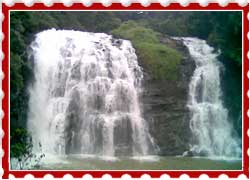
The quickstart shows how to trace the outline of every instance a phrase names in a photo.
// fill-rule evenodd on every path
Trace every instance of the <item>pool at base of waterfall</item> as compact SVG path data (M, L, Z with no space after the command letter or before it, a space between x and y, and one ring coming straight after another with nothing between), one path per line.
M45 158L40 165L39 169L48 170L52 169L61 170L241 170L242 166L242 162L241 159L211 159L199 157L178 157L158 156L118 157L106 157L90 155L70 155L66 156L56 157L50 156Z

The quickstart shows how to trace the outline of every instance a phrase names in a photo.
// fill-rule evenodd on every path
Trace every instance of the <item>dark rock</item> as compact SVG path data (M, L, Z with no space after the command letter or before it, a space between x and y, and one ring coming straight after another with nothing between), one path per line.
M120 39L116 39L112 38L111 41L113 46L115 46L119 48L120 48L120 47L122 44L122 40Z
M81 126L80 113L81 110L79 104L80 95L78 90L75 89L73 93L72 92L72 97L69 105L67 111L66 123L65 130L65 148L66 154L74 153L78 153L80 149L81 145L81 143L79 143L81 139L81 137L79 137L79 128L77 127Z
M115 122L114 131L114 136L115 154L116 156L127 155L132 155L132 145L133 141L132 136L132 128L131 121L129 116L125 116L127 117L124 117L120 120Z

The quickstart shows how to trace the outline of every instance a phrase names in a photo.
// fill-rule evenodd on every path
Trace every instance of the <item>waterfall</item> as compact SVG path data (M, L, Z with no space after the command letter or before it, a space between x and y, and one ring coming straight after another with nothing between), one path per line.
M139 101L142 88L143 73L141 68L138 64L135 50L128 40L115 39L111 36L103 33L92 33L76 31L50 29L39 33L31 45L31 52L34 62L34 81L30 86L29 90L30 96L28 122L28 128L32 135L34 146L37 150L37 144L41 144L43 152L54 154L95 154L103 156L108 156L129 155L136 156L154 154L154 143L148 131L146 121L143 119Z
M233 128L228 119L228 111L223 105L221 88L220 83L220 70L222 65L217 59L218 53L215 53L213 48L208 45L206 41L195 38L176 38L182 40L184 44L188 49L190 54L195 61L196 67L189 85L189 94L188 107L191 113L190 128L194 138L190 151L196 154L212 157L241 157L241 146L240 139L233 135Z

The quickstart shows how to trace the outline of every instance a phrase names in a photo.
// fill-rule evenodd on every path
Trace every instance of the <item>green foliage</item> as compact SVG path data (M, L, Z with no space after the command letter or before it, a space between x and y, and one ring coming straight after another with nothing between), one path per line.
M155 79L169 79L173 80L177 79L177 68L180 63L182 57L180 53L173 49L168 47L165 45L158 43L147 43L141 42L137 44L136 45L137 50L138 48L140 58L142 59L146 66L149 71L151 71Z
M177 51L165 45L161 44L159 39L161 34L156 32L151 29L143 27L139 25L134 21L128 21L123 23L120 27L112 31L115 36L131 40L133 44L137 51L137 55L139 56L141 62L148 70L148 71L152 73L154 79L170 79L172 80L177 78L177 68L180 62L181 58L181 54Z
M192 36L195 36L203 39L207 39L209 35L213 30L213 28L214 24L212 24L211 19L213 15L212 12L206 11L208 12L204 12L198 11L197 12L193 12L188 16L187 21L191 23L189 25L187 28L188 33Z
M176 21L170 20L166 20L164 21L160 23L159 22L158 29L162 32L168 34L172 36L182 36L186 34L187 34L185 27L182 21L178 20Z
M90 23L92 24L92 26L94 25L93 29L98 32L108 32L113 29L118 27L121 23L121 20L115 16L113 12L99 12L94 14L94 17Z
M31 163L32 159L34 159L35 163L33 166L37 166L43 157L45 157L44 153L37 157L32 151L33 149L33 145L31 136L27 131L26 129L22 128L17 128L13 131L11 131L11 137L10 154L11 158L13 158L17 159L19 167L14 167L16 168L23 169L26 165L26 167L32 164ZM41 149L41 145L39 143L40 147Z
M118 28L113 30L112 33L114 35L118 37L119 37L131 40L134 43L136 43L144 41L151 43L159 43L159 37L158 39L159 34L155 32L151 29L146 28L138 25L135 21L128 21L121 24Z
M241 19L242 17L241 12L233 12L229 13L225 12L215 12L211 21L214 25L213 31L211 32L210 32L208 40L211 44L220 48L224 57L230 60L236 61L235 62L239 65L243 64L242 63L242 23Z
M11 67L10 72L11 80L10 78L11 88L12 92L17 92L21 90L19 89L22 89L24 85L23 82L23 78L21 70L22 66L24 62L22 61L21 57L16 54L12 54L11 52L11 55L10 55L12 59L12 61L10 61L10 65Z
M20 159L24 156L28 155L31 151L33 146L31 137L27 131L23 128L17 128L13 131L11 131L11 147L10 145L11 154L10 152L11 157L17 158L21 158Z
M173 36L187 36L188 34L187 30L188 25L185 16L181 16L173 15L173 13L169 14L170 13L165 13L161 12L161 17L159 14L159 17L150 19L148 22L148 26L156 31L161 33L163 34L167 34Z
M213 12L205 11L183 12L171 11L162 12L145 12L139 16L139 15L136 16L137 11L133 13L137 22L144 22L142 23L146 28L147 26L155 31L173 36L192 36L207 40L213 46L221 49L222 55L229 60L235 62L235 64L241 65L242 63L241 53L242 47L242 37L241 33L242 29L241 12L234 11L217 11ZM129 15L130 19L132 11ZM121 16L125 19L125 15Z

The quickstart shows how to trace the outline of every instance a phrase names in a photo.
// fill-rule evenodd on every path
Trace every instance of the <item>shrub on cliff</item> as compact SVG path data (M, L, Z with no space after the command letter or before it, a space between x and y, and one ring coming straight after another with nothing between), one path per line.
M119 28L112 30L112 34L117 37L131 40L132 43L136 50L138 55L141 62L144 66L152 75L153 79L168 79L173 80L177 78L177 68L180 62L181 58L181 54L176 50L161 43L160 44L160 40L161 34L156 32L149 28L142 27L133 21L128 21L121 24Z

